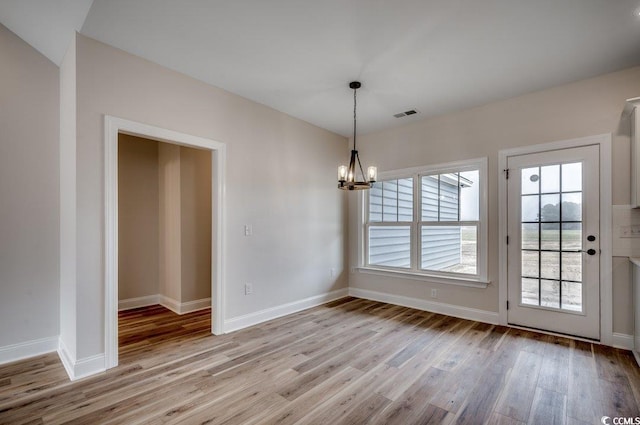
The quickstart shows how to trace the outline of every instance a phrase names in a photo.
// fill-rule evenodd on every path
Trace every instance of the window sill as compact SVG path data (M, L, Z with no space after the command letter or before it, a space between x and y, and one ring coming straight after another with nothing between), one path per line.
M393 277L399 277L413 280L460 286L476 288L482 289L486 287L492 282L478 279L467 279L459 277L446 277L408 271L393 270L369 267L359 267L354 270L360 273Z

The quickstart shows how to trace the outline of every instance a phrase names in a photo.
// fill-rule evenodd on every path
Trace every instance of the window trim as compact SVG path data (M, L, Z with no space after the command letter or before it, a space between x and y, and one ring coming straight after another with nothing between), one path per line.
M359 198L358 255L357 271L388 276L397 276L415 280L475 287L485 287L490 283L487 279L488 251L488 157L478 158L432 165L380 172L378 177L379 181L395 179L414 178L413 189L414 193L413 212L413 222L376 222L373 227L390 226L408 226L411 230L411 268L406 269L373 265L369 265L367 260L368 246L368 232L371 225L368 221L369 213L368 192L364 190ZM421 215L421 179L422 175L454 173L473 170L479 170L479 208L477 246L477 274L473 275L459 273L422 270L419 263L420 226L426 223L432 224L436 222L423 222ZM465 221L453 221L435 225L459 225Z

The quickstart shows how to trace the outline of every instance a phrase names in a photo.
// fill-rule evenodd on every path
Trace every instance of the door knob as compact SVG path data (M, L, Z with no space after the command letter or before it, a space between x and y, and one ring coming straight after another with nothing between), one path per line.
M595 255L597 251L594 249L589 249L585 251L582 251L586 253L589 255Z
M596 240L596 237L593 235L589 235L587 238L588 241L592 242Z

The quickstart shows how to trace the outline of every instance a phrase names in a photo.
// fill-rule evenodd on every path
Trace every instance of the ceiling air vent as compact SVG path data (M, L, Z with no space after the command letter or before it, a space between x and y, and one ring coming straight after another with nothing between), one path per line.
M413 115L418 113L418 111L414 109L407 111L395 114L394 113L394 117L399 118L406 116L408 116Z

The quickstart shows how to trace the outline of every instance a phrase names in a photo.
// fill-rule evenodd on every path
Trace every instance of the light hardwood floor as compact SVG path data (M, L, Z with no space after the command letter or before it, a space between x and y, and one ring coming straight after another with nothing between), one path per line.
M0 424L72 423L83 424L363 424L484 424L598 424L602 416L640 417L640 370L629 352L572 340L454 318L366 300L348 298L223 336L209 335L209 310L178 316L158 306L122 313L120 323L121 349L120 366L96 377L70 383L55 353L0 367Z

